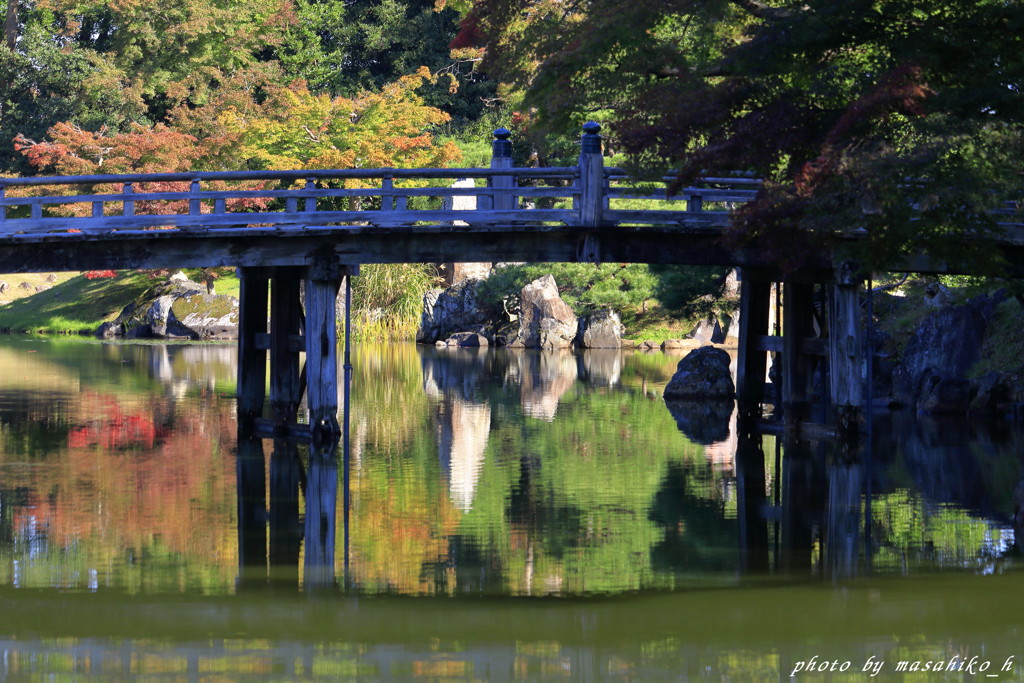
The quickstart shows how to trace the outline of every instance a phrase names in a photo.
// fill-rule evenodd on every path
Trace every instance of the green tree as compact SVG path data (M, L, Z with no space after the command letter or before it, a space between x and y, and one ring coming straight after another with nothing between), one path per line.
M493 84L474 71L468 59L451 56L449 46L458 31L459 15L455 10L438 6L431 0L358 0L342 3L319 0L296 0L296 9L299 20L289 29L287 39L277 54L288 76L307 80L311 91L328 93L334 96L350 96L361 90L376 89L424 66L441 76L422 90L426 104L440 108L461 122L477 118L483 110L483 99L493 96Z
M975 265L999 266L987 251L963 248L963 234L987 234L995 225L988 212L1020 188L1024 17L1019 0L810 0L767 2L756 0L638 0L629 4L607 0L537 0L524 4L507 0L479 0L464 24L463 42L487 44L487 69L520 85L551 126L599 114L613 122L611 140L639 166L680 168L680 184L706 169L754 171L768 181L759 198L739 214L732 237L736 243L753 243L787 267L795 268L829 241L836 228L863 227L869 236L855 254L870 265L883 266L910 252L924 252L954 263L976 256Z

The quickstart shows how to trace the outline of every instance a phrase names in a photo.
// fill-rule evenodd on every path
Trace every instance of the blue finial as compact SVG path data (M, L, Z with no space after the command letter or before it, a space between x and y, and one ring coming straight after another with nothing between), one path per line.
M601 144L602 139L599 133L602 127L598 123L591 121L586 123L582 127L584 132L581 138L581 153L585 153L602 154Z
M512 144L509 138L512 132L503 127L501 127L493 131L494 139L492 143L492 157L512 157Z

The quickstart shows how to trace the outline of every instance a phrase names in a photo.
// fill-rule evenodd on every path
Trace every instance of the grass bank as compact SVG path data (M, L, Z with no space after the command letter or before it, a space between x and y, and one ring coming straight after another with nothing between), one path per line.
M91 334L105 322L114 320L123 308L163 278L146 272L123 271L110 278L89 279L80 273L52 273L4 275L0 279L8 283L7 303L0 303L0 330L10 333L53 334ZM236 276L226 275L216 281L217 293L237 296L239 287ZM200 278L199 271L185 270L186 274L195 280ZM21 287L20 282L28 282L28 287Z

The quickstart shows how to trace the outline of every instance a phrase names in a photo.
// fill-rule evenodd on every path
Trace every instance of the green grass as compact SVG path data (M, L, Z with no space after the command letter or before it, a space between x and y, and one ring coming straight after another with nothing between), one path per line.
M625 327L624 338L639 343L646 341L661 342L670 339L679 339L686 338L696 325L697 321L677 318L673 317L659 305L654 302L653 306L649 305L646 311L630 309L625 310L620 313L622 321Z
M980 377L992 371L1007 373L1021 373L1024 369L1024 337L1020 333L1024 316L1024 312L1018 302L1012 298L999 303L989 326L979 362L969 372L970 377Z
M50 333L91 333L105 321L112 320L121 312L122 308L154 284L154 280L147 274L126 270L113 278L101 278L90 280L79 274L57 284L50 289L16 300L0 307L0 328L11 332Z
M163 276L155 278L147 272L121 271L113 278L99 278L91 280L80 274L66 273L57 274L57 282L49 289L39 292L9 286L12 282L47 283L47 273L24 275L0 275L9 284L8 295L15 289L22 297L0 306L0 329L11 332L23 332L39 334L91 334L104 322L114 320L123 308L161 280ZM216 293L239 297L239 282L233 272L224 272L215 282ZM193 280L202 282L201 269L188 269L184 272Z

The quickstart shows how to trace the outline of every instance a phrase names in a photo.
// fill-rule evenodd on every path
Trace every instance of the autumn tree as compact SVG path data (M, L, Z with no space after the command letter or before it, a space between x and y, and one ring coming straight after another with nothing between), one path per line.
M994 221L988 212L1020 190L1024 67L1024 13L1019 0L804 0L765 3L758 0L638 0L627 4L610 0L531 1L479 0L464 24L461 42L487 46L487 69L522 87L548 127L598 116L611 122L611 141L641 166L677 168L684 183L705 169L753 171L767 180L760 197L736 217L733 240L755 245L791 269L827 243L837 227L862 227L870 236L855 255L870 265L885 265L910 252L924 252L954 263L972 255L960 239L966 229L975 235L992 232ZM995 265L989 254L974 264Z

